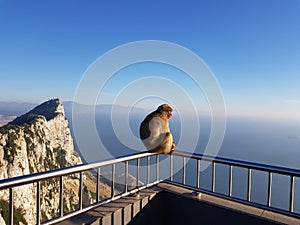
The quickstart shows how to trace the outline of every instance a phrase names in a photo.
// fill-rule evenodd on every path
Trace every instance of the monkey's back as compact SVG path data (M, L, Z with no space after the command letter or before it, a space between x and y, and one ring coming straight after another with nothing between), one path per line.
M151 113L142 121L142 122L140 126L140 138L142 139L146 139L150 137L151 133L149 126L151 120L155 117L159 117L159 113L155 111Z

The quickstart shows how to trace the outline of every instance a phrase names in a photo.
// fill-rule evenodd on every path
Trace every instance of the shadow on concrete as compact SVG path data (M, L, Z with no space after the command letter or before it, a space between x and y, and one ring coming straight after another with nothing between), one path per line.
M231 224L254 225L263 225L280 224L264 219L253 216L233 210L189 198L163 191L158 194L137 214L129 224L132 225L170 225L168 224L177 225L211 224L216 225Z

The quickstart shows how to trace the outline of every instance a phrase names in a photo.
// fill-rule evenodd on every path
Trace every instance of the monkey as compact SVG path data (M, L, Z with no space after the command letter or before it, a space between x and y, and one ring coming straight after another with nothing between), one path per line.
M172 108L167 104L163 104L158 107L156 111L154 111L146 116L146 117L142 122L140 126L140 137L144 145L148 150L149 152L158 153L168 154L175 150L176 150L176 144L173 139L173 137L170 131L169 124L168 120L172 118Z

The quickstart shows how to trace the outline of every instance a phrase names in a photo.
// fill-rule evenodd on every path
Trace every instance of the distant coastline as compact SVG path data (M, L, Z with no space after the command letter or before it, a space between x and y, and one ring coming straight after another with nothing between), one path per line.
M12 116L0 115L0 127L5 125L16 118L18 116Z

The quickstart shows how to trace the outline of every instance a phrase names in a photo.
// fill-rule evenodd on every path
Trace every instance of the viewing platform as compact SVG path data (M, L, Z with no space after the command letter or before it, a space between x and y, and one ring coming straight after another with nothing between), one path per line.
M14 188L28 184L34 184L36 188L36 224L51 224L64 225L87 224L93 225L156 224L253 224L300 224L300 215L295 209L295 187L300 176L300 170L290 169L242 161L176 151L169 155L160 155L146 152L89 164L85 164L57 170L23 176L0 181L0 190L9 190L9 213L8 224L15 224L14 217ZM41 182L53 178L60 178L59 197L60 195L59 215L49 220L42 219L40 206L42 197L40 194ZM79 199L77 209L71 212L64 213L63 178L72 174L79 174ZM279 208L272 205L273 177L281 175L289 180L288 208ZM252 183L253 174L259 172L267 175L267 198L265 203L259 202L252 198L254 187ZM96 177L95 182L96 192L94 196L94 201L89 204L83 203L83 173L89 171ZM234 186L234 179L233 172L237 167L245 170L247 175L246 194L245 198L236 196L233 192ZM201 187L201 163L208 163L211 176L211 185L209 189ZM111 196L100 200L101 189L99 185L104 176L110 176ZM227 193L218 189L219 181L216 174L221 164L223 170L228 170L228 176L225 177L227 187ZM193 185L187 182L187 160L193 160L195 164L195 184ZM116 180L122 169L124 181ZM135 185L129 184L129 177L134 177ZM178 171L178 162L181 162L181 167ZM175 178L179 173L181 180Z
M140 191L139 195L133 195L121 198L90 210L86 212L56 224L58 225L75 225L79 224L102 225L121 225L125 224L138 225L151 225L202 224L244 224L254 225L289 224L300 224L299 219L284 215L257 207L248 205L225 199L208 194L200 192L196 194L193 190L175 185L169 182L162 182L154 186Z

